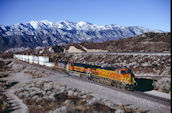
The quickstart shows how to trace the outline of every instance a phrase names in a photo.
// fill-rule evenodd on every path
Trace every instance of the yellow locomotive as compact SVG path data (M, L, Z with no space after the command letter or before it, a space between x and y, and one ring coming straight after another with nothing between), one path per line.
M128 90L133 90L136 85L136 83L134 75L130 69L121 68L107 67L96 66L83 64L77 63L68 63L67 67L67 71L70 71L75 73L79 73L80 75L80 77L85 77L91 80L95 80L101 82L99 81L110 84L109 83L113 86L114 86L127 89Z

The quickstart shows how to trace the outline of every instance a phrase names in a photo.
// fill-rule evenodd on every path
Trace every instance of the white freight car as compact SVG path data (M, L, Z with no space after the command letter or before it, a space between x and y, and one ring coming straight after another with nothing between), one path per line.
M39 56L39 64L41 65L45 65L45 63L49 62L49 57L43 56Z

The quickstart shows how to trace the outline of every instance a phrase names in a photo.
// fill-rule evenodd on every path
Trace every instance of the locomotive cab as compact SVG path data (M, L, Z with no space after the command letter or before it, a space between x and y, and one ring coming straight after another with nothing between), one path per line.
M123 82L125 83L126 87L135 87L136 85L135 77L132 71L130 70L132 69L121 69L120 71L123 76Z

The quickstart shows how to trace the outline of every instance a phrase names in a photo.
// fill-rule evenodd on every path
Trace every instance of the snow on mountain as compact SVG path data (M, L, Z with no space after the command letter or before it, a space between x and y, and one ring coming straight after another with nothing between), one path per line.
M53 23L47 20L44 20L39 22L41 23L48 26L49 27L53 27Z
M82 27L83 26L89 25L87 22L81 21L77 23L77 25Z
M16 48L25 47L34 48L38 46L49 46L53 44L64 44L76 42L91 41L97 42L101 42L109 40L116 40L142 34L142 33L149 32L164 32L160 30L151 30L147 28L135 26L131 26L127 27L121 26L115 24L107 25L100 25L100 26L87 22L81 21L77 23L73 22L65 21L61 21L57 23L53 23L47 20L42 20L44 21L32 21L25 23L20 23L10 26L4 26L0 25L0 45L0 49L4 51L5 50L11 48L18 47Z
M81 21L77 23L76 22L76 26L77 30L89 31L93 31L97 29L98 27L98 26L88 22Z
M38 22L36 21L31 21L30 24L34 29L37 29L38 27Z
M74 22L64 21L64 20L57 23L56 24L57 28L62 29L71 30L75 28L75 23Z

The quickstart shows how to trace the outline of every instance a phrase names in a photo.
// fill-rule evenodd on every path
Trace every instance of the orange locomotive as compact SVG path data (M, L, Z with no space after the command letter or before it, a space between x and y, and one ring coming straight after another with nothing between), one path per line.
M130 89L134 90L133 89L136 85L136 83L134 75L130 69L117 68L111 67L105 67L89 65L77 63L68 63L67 67L67 71L70 71L75 73L79 73L80 75L80 77L85 77L91 80L96 80L106 82L108 81L112 86L114 86L127 89L128 90L132 90Z

